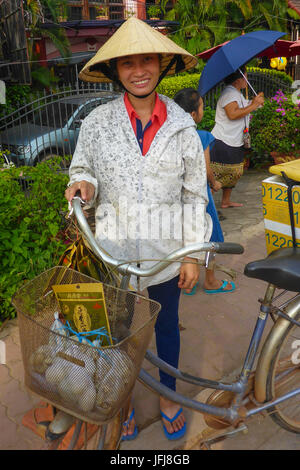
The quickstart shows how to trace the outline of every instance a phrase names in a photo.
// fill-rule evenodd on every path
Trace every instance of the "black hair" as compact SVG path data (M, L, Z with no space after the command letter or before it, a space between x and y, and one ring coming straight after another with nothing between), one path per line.
M229 85L235 82L237 79L242 78L242 76L239 70L241 70L245 75L246 70L246 66L241 66L240 69L228 76L224 79L224 83L227 85Z
M197 90L193 88L185 88L177 92L177 93L174 97L174 101L188 113L197 112L199 107L201 96Z

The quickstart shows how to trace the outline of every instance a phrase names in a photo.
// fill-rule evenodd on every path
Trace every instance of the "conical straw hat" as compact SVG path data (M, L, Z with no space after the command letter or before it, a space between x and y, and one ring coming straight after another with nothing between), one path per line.
M98 51L92 59L84 66L79 75L80 80L92 82L111 82L112 80L105 75L96 64L104 64L109 65L110 60L116 58L136 54L153 53L157 53L161 54L161 71L164 71L167 66L174 55L180 56L183 61L180 72L194 67L199 60L158 31L151 27L143 21L132 16L122 24L119 28ZM175 63L165 75L172 75L178 72Z

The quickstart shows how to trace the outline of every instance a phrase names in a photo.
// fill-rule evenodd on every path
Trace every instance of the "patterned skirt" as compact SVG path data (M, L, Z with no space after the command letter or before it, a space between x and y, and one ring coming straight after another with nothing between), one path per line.
M211 162L210 165L215 177L217 181L221 182L223 188L234 188L236 184L239 179L243 174L244 166L244 162L236 164L226 164L215 162Z
M244 147L233 147L226 144L223 141L216 139L213 147L210 153L210 157L211 161L210 165L216 179L216 180L221 182L223 188L234 188L236 184L239 179L243 174L244 164Z

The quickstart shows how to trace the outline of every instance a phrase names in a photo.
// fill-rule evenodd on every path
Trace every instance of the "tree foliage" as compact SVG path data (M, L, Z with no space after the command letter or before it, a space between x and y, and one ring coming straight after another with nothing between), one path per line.
M40 66L38 62L39 58L39 54L34 48L35 38L40 37L48 37L60 53L62 57L69 57L71 53L70 50L70 45L64 29L59 26L58 17L64 13L67 7L67 0L23 0L24 14L26 26L28 33L27 43L28 45L29 60L31 61L32 78L43 86L50 86L52 83L57 81L55 77L49 69ZM46 29L42 27L43 21L52 22L54 26L50 29Z
M171 10L164 15L166 19L180 22L180 27L176 32L172 33L171 38L178 44L194 55L240 35L244 32L249 32L254 30L265 29L277 30L287 32L287 26L288 10L287 3L280 0L267 0L263 1L255 0L177 0ZM165 11L164 1L162 1L162 10Z
M10 300L17 290L25 281L33 278L42 272L56 265L66 246L63 242L66 238L64 231L66 225L65 214L67 210L67 202L63 195L69 177L58 172L60 167L61 157L56 157L46 163L41 163L33 167L6 168L1 159L3 159L2 153L0 152L0 240L0 325L6 318L13 317L15 313Z

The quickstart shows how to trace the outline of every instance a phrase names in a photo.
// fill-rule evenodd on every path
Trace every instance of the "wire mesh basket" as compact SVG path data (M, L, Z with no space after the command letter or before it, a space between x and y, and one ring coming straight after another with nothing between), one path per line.
M107 312L112 336L114 340L112 346L97 348L51 330L55 312L59 311L59 304L52 289L52 285L63 284L94 283L98 281L71 269L63 267L55 267L43 273L31 281L27 282L14 296L13 303L17 311L22 355L25 373L25 384L28 389L52 405L78 418L98 425L108 422L115 416L126 401L131 392L140 370L145 353L152 336L155 322L160 309L160 304L137 294L103 284Z

